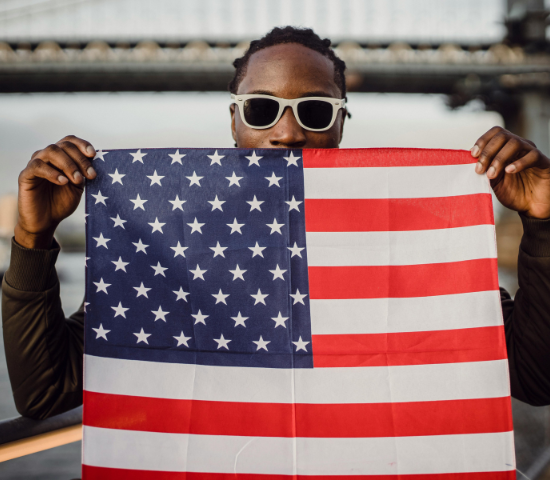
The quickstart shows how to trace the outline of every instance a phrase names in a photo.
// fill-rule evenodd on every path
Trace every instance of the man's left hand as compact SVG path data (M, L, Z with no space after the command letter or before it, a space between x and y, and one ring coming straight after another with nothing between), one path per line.
M531 217L542 219L550 219L550 160L537 149L534 143L518 136L500 127L493 127L476 141L475 145L471 150L472 156L478 158L478 162L475 167L476 173L481 174L486 172L496 196L501 203L508 208L525 214Z

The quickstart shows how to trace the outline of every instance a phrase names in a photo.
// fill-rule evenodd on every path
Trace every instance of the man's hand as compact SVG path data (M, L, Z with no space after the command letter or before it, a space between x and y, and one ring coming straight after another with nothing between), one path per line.
M58 142L34 153L29 163L19 176L18 208L19 212L19 219L15 231L15 239L17 243L27 248L41 248L46 249L51 246L55 230L60 222L74 212L78 205L84 188L84 177L91 179L96 178L96 173L92 166L91 160L95 155L95 150L90 143L74 136L67 136Z
M518 136L500 127L493 127L476 141L475 145L471 150L472 156L478 158L478 162L475 168L478 175L486 172L496 196L503 205L511 209L535 218L544 219L550 218L550 160L537 149L534 143Z

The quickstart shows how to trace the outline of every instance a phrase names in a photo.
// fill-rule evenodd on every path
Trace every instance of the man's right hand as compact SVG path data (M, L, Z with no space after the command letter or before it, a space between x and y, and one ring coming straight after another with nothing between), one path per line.
M89 142L71 135L64 138L56 143L34 153L29 163L19 176L18 208L19 212L19 219L15 229L15 241L23 247L46 249L51 247L55 230L60 222L74 212L78 205L84 189L84 178L92 179L96 177L96 173L92 166L92 160L95 155L95 150Z

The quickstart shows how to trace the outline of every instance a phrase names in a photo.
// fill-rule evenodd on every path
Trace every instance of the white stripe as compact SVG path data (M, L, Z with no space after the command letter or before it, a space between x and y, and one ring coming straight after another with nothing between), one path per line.
M323 299L310 301L312 334L316 335L331 334L369 334L443 330L496 326L503 325L499 291L484 291L471 293L425 297L399 298L349 299Z
M410 437L356 438L296 438L220 436L158 433L107 429L84 426L83 463L90 466L157 471L251 474L312 475L377 475L483 472L515 470L513 432L465 435L449 435Z
M493 225L479 225L465 227L430 230L363 232L306 232L307 257L309 266L372 266L395 265L413 265L454 262L486 258L496 258L495 231Z
M212 401L273 403L306 403L319 404L429 401L459 399L490 398L509 396L508 365L506 360L479 362L424 365L341 368L291 369L227 367L149 362L105 358L85 355L85 389L92 392L160 398L205 400Z
M305 199L354 199L365 198L372 199L395 198L418 198L443 197L491 192L488 180L485 175L479 175L475 173L473 163L463 165L408 167L335 168L304 168Z

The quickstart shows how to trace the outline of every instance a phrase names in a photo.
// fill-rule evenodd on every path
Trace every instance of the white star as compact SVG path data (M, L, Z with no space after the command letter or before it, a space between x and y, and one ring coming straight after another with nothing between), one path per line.
M203 274L208 271L206 270L201 270L198 264L195 270L190 270L192 269L188 270L195 275L194 276L193 280L200 278L203 280L204 280Z
M234 234L232 233L237 232L242 235L241 228L246 224L240 224L238 223L236 218L234 218L234 222L231 224L227 224L231 229L231 230L230 234Z
M297 255L297 257L298 255L301 259L302 257L300 252L305 249L303 248L298 247L296 242L295 242L293 247L287 247L292 253L291 258Z
M87 216L89 216L89 214L85 213L84 215L85 225L87 222Z
M99 190L98 193L99 194L92 194L92 197L94 197L96 201L95 200L95 204L101 203L106 206L105 200L109 198L110 197L103 196Z
M161 223L158 221L158 217L156 217L155 222L151 223L147 223L152 227L152 233L156 232L154 231L158 231L162 234L163 234L162 227L167 224L165 223Z
M257 351L261 349L263 349L266 351L268 351L267 346L270 342L271 341L264 341L261 335L258 341L253 341L257 346Z
M258 244L258 242L255 243L257 244L253 247L248 247L251 251L252 249L253 254L252 258L258 255L262 257L263 259L263 255L262 251L266 249L268 247L260 247Z
M116 168L115 173L111 174L107 174L112 178L112 184L117 183L121 183L119 184L123 185L122 180L123 177L127 175L123 174L120 174Z
M107 242L111 240L110 239L104 238L101 232L99 237L93 237L94 241L95 239L97 243L96 248L102 246L108 249Z
M155 314L155 321L159 320L159 319L164 321L165 323L166 321L166 320L165 316L171 312L163 311L162 309L160 305L157 311L150 311Z
M176 209L181 209L179 210L183 211L182 205L187 202L185 200L181 200L179 199L179 195L176 195L176 198L173 200L169 200L170 204L171 202L173 206L172 211Z
M112 285L110 284L106 284L103 280L101 277L100 282L93 282L96 287L97 287L96 293L102 291L108 295L107 288Z
M138 193L136 199L130 199L130 201L134 203L134 210L138 208L140 208L143 210L145 210L143 206L148 200L143 200L141 199L139 194Z
M260 205L266 202L257 200L256 195L254 195L254 197L252 201L247 201L247 203L251 206L250 211L255 210L261 211Z
M137 290L137 294L136 298L140 296L145 296L147 299L148 297L147 292L151 290L151 288L148 288L144 287L144 285L142 281L141 284L139 287L132 287Z
M233 185L240 187L239 181L244 177L237 177L234 171L233 172L231 177L225 177L228 181L229 179L229 187Z
M191 234L195 232L200 232L198 233L202 234L202 230L200 229L206 224L204 223L200 223L198 222L196 216L193 223L188 223L187 225L191 227Z
M293 152L291 152L289 157L282 157L288 162L287 167L293 165L297 167L298 167L298 163L296 162L302 157L295 157L293 156Z
M296 342L292 342L296 347L296 351L303 350L307 352L306 346L311 342L309 342L303 341L301 336L300 336L298 341Z
M168 269L169 268L163 267L160 264L160 262L157 262L157 266L151 265L151 269L152 267L155 271L154 277L155 276L160 274L164 277L166 277L164 273L164 271Z
M119 302L118 306L114 307L110 307L115 311L115 318L120 315L121 316L126 319L125 312L129 310L129 308L124 308L121 304L121 302Z
M304 301L302 300L308 295L306 294L300 294L299 289L297 289L295 294L289 294L293 299L294 300L293 305L297 304L298 303L305 305Z
M174 247L170 247L175 253L174 252L174 257L180 255L185 258L185 250L186 250L190 247L187 247L181 246L180 242L178 241L177 245Z
M217 149L214 154L215 155L207 155L211 160L211 164L209 165L217 164L221 166L221 159L225 157L225 156L218 155Z
M283 276L283 274L288 270L281 270L277 263L275 270L270 270L270 274L271 272L273 275L273 280L279 278L283 280L285 280Z
M105 155L109 153L110 152L105 152L100 149L101 150L96 151L96 154L93 160L97 160L100 159L103 161L105 161L104 156Z
M136 245L136 253L140 252L141 251L146 254L147 254L146 249L149 245L143 244L140 238L138 242L139 243L136 243L132 242L135 247Z
M126 268L125 267L130 263L122 261L121 257L119 255L119 259L116 261L112 261L112 263L116 266L115 271L121 270L125 272L126 272Z
M187 302L186 296L190 294L191 293L183 291L182 287L180 287L179 291L173 291L176 295L177 296L176 301L181 300L185 300L183 301Z
M166 177L162 176L160 176L158 175L156 170L155 170L153 175L151 176L147 176L151 181L150 187L151 185L157 184L160 186L162 186L160 180Z
M117 227L121 227L124 229L125 229L124 225L127 221L120 218L119 214L118 213L116 218L112 217L110 219L114 221L114 225L113 228Z
M227 202L219 200L217 194L215 198L213 201L208 201L212 206L212 210L213 212L216 208L217 209L223 212L222 205L223 204Z
M192 317L195 318L195 325L199 323L206 325L205 319L209 317L209 315L206 315L202 314L200 308L197 314L191 314Z
M130 153L130 156L131 154L133 158L132 163L139 162L144 163L143 161L143 157L148 154L146 153L141 153L141 149L138 150L138 151L134 153Z
M175 154L167 154L171 157L172 161L171 164L178 163L181 165L182 165L182 163L181 159L185 156L187 155L183 154L179 154L179 150L180 149L176 150Z
M271 177L265 177L269 182L268 188L269 187L271 187L273 185L280 187L279 182L282 178L283 177L277 177L273 171Z
M216 300L216 304L221 303L227 305L226 301L225 301L229 294L223 294L221 287L219 291L217 294L212 294L212 295Z
M229 272L233 274L233 280L235 280L239 278L243 280L244 282L244 279L243 274L248 270L241 270L238 264L237 263L235 270L229 270Z
M223 348L227 348L225 349L229 350L228 345L229 342L231 342L231 340L225 339L223 335L222 333L219 339L212 339L218 343L218 345L217 349Z
M88 304L89 306L90 302L84 302L83 305L83 310L86 314L87 309L86 311Z
M270 234L272 234L275 232L276 232L282 235L281 228L286 224L278 224L276 219L274 217L274 222L271 224L265 224L271 228L271 230Z
M195 171L194 171L192 176L187 176L186 178L191 181L189 186L196 185L200 187L200 180L204 178L205 177L201 177L197 176Z
M259 288L257 294L251 294L251 295L255 300L254 306L255 304L261 303L265 305L266 305L265 300L266 297L270 295L268 294L262 294L260 289Z
M216 246L214 247L208 247L215 252L213 257L214 258L219 255L225 258L224 251L229 247L221 247L219 241L218 241Z
M87 260L91 258L92 257L85 257L85 265L87 268Z
M246 157L249 161L249 166L255 165L260 166L259 164L259 160L264 157L260 156L256 156L256 154L254 150L252 156L246 156L245 159Z
M137 343L143 342L147 344L148 344L148 342L147 338L152 335L150 334L146 334L143 329L142 327L141 330L139 333L134 333L134 334L137 338Z
M98 339L101 337L105 339L106 340L108 340L106 335L111 331L109 330L105 330L102 325L101 323L100 326L98 329L94 328L92 328L96 333L96 339Z
M272 321L273 319L275 322L275 328L279 327L277 326L283 326L285 329L286 327L285 321L288 320L289 317L283 317L280 311L277 317L272 317Z
M300 211L298 207L301 203L303 203L302 201L298 201L296 200L294 194L291 201L285 201L289 206L289 211L293 210Z
M246 328L245 321L248 320L249 317L244 317L242 316L240 311L239 310L237 317L231 317L235 322L235 327L240 325Z
M182 330L181 333L179 337L175 336L172 338L175 338L178 342L177 346L186 345L184 346L189 347L188 342L192 337L186 337L183 332Z

